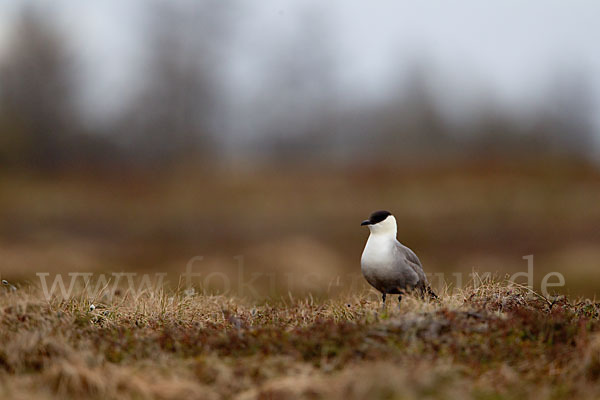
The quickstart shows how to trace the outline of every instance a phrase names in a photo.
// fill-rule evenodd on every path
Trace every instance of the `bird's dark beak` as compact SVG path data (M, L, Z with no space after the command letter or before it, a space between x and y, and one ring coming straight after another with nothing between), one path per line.
M361 226L368 225L372 224L371 223L370 220L365 220L361 222Z

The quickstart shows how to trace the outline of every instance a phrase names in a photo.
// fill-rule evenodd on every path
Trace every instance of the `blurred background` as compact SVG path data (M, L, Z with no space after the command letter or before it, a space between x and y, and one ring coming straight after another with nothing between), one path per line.
M600 53L598 49L600 5L593 1L464 1L459 4L436 1L386 1L373 5L352 1L267 0L251 4L239 0L167 1L151 0L55 1L51 2L4 0L0 5L0 276L14 282L39 282L35 273L148 271L181 272L193 256L205 256L193 269L201 273L237 273L236 256L243 256L245 271L277 273L277 284L261 286L265 296L288 292L329 296L333 290L362 284L359 260L368 232L358 224L376 209L388 209L397 216L399 240L415 250L429 273L444 273L446 284L457 285L455 272L511 274L528 268L523 256L534 254L536 287L547 272L560 271L566 278L565 294L594 296L600 283Z

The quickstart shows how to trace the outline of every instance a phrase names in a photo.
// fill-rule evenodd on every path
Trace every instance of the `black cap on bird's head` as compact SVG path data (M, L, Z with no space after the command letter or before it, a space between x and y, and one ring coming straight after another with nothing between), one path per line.
M378 223L384 220L389 216L392 215L389 211L383 210L379 210L381 211L376 211L374 212L370 215L369 219L362 221L361 226L368 225L373 225Z

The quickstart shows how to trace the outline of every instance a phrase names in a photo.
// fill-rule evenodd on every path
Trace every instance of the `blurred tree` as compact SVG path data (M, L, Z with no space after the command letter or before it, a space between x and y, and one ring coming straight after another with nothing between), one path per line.
M166 161L198 155L209 157L214 148L215 125L222 114L220 106L222 88L220 88L224 66L220 57L220 49L224 46L229 26L229 12L220 1L211 0L199 2L188 1L174 3L157 1L151 3L146 24L147 38L145 68L141 71L142 85L138 95L122 115L121 130L124 136L122 141L128 145L138 160L157 161Z
M433 75L430 69L430 64L421 60L417 60L403 69L398 69L394 76L390 77L389 91L376 103L364 108L365 119L369 122L361 139L362 145L360 156L370 161L379 161L387 163L421 161L448 155L456 150L454 141L449 133L448 122L441 111L433 84Z
M503 109L500 105L483 102L470 121L465 121L464 125L470 133L464 142L465 148L480 155L502 157L557 156L590 156L594 146L594 133L593 124L590 118L593 114L593 99L585 75L563 71L550 81L544 97L539 102L539 106L519 112Z
M269 47L269 53L264 56L264 80L256 99L252 105L260 132L263 154L275 162L305 161L318 159L331 160L340 128L339 115L340 111L338 82L336 78L338 65L333 38L326 19L318 7L310 6L302 11L297 23L290 36L273 38L274 42Z
M14 31L10 47L0 62L0 106L2 141L0 157L4 163L18 163L40 168L52 168L57 167L71 156L75 150L68 145L77 128L77 114L74 107L73 64L61 37L36 7L25 7Z
M546 143L554 152L577 154L589 154L593 148L594 140L594 131L591 119L594 110L592 86L585 74L573 71L561 71L555 78L551 84L545 104L546 110L541 112L542 116L539 126Z

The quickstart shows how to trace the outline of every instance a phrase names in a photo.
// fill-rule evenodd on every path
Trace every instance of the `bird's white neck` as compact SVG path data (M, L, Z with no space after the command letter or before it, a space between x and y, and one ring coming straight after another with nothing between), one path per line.
M375 237L379 239L387 238L392 239L396 239L397 233L397 226L395 218L393 215L389 215L386 219L376 224L369 225L370 233L370 237Z
M368 264L378 264L382 263L388 265L394 252L392 250L395 244L397 231L395 218L392 216L388 216L385 220L373 225L369 225L370 233L361 258L361 262L366 263L364 268L368 268Z

